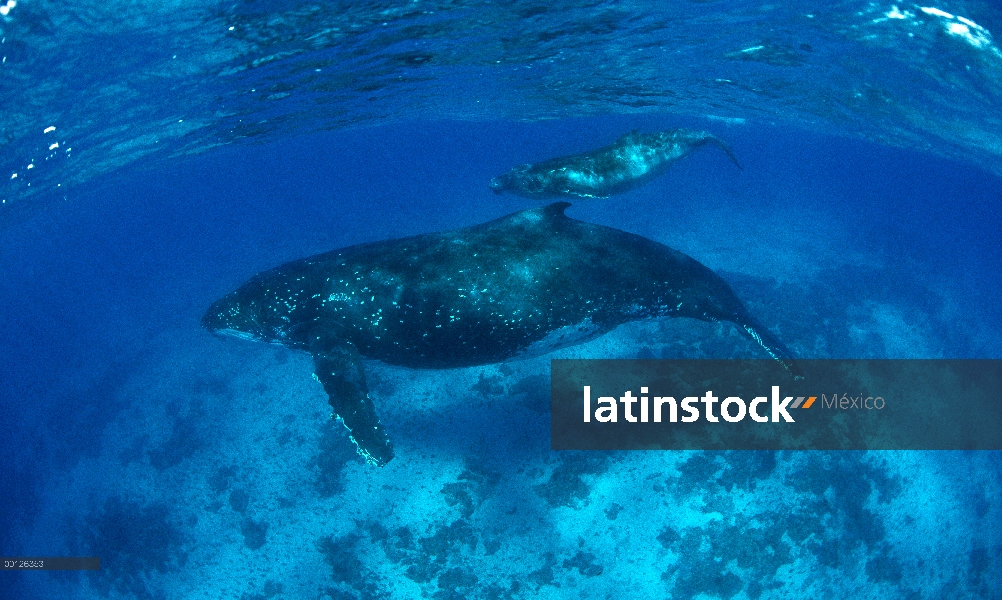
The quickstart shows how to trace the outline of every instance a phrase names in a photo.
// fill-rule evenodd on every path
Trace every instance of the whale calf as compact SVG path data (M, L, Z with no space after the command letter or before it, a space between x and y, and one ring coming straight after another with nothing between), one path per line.
M635 131L621 137L613 144L593 151L552 159L536 164L523 164L491 180L490 187L496 193L510 192L527 198L542 199L575 197L582 198L604 198L633 189L660 175L672 164L703 145L713 144L721 148L736 165L741 168L729 145L708 132L685 129L646 134Z
M494 363L513 358L536 355L592 339L630 321L664 316L733 322L792 372L798 373L789 351L753 318L723 279L693 258L658 242L613 228L591 224L565 216L566 201L512 214L487 223L444 232L358 245L291 262L259 274L211 305L201 323L212 332L283 345L312 354L316 379L323 385L334 412L348 429L360 453L371 463L384 466L393 456L393 448L368 396L362 357L408 367L447 368Z

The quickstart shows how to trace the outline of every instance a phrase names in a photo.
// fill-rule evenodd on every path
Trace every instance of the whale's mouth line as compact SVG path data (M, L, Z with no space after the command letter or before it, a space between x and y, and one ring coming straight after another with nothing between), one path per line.
M251 341L260 341L260 338L251 333L244 331L228 328L224 328L222 329L217 329L212 332L217 335L236 338Z

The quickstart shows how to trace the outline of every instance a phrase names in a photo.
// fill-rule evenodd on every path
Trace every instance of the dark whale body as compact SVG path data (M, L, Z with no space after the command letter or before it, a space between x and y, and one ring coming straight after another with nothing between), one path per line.
M646 183L664 172L672 164L705 144L714 144L721 148L740 169L741 167L729 146L719 138L705 131L679 129L643 135L635 131L619 138L614 144L592 151L548 160L540 163L520 165L491 180L490 186L495 193L509 192L532 199L544 199L573 197L586 198L604 198L627 191Z
M735 323L793 372L796 368L784 346L755 322L724 280L701 263L665 245L622 231L565 217L563 202L515 213L487 223L446 232L358 245L295 261L257 275L210 307L201 322L210 331L284 345L312 353L316 377L324 387L334 411L347 427L361 454L379 466L393 458L392 447L367 395L362 357L410 367L447 368L491 363L551 351L599 336L626 322L655 317L685 317Z

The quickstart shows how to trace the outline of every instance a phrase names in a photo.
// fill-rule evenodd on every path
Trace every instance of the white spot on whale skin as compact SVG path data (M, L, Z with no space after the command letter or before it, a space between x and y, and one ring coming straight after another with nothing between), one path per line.
M342 292L336 292L330 294L325 301L325 303L330 302L336 302L356 304L356 300L350 295L346 293Z
M517 354L514 358L530 358L544 355L557 350L587 342L605 332L589 318L580 323L566 326L548 332L544 338L532 343Z

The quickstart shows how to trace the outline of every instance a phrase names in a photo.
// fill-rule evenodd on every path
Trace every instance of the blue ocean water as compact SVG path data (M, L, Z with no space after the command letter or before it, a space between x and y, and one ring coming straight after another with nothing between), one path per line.
M398 452L384 469L365 465L331 414L308 354L210 335L198 325L207 305L262 270L329 249L480 223L539 203L489 190L489 179L514 165L601 147L633 129L705 128L730 143L744 170L713 148L698 151L648 185L607 200L573 200L569 216L643 235L683 251L721 274L760 321L802 358L1002 358L999 87L1002 59L989 33L1002 27L997 8L972 2L938 7L865 3L773 4L690 2L655 7L640 3L549 4L235 3L193 8L169 3L71 7L21 0L4 14L3 166L11 171L0 209L0 445L0 556L101 556L98 572L1 572L2 598L737 598L1002 598L1002 457L996 452L560 452L549 450L549 359L553 357L762 357L733 326L681 319L628 324L599 339L539 358L464 369L415 370L367 362L370 391Z

